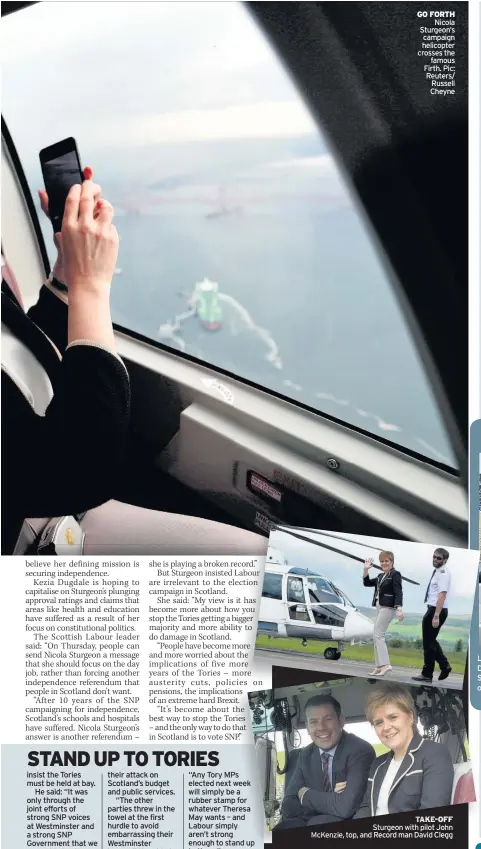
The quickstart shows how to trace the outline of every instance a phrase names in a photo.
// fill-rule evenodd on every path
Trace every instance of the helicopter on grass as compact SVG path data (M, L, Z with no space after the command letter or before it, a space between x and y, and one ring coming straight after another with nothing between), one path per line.
M275 638L287 637L300 638L303 647L307 647L308 640L325 641L337 643L337 647L330 645L324 650L324 657L328 660L338 660L347 642L352 645L371 642L374 632L374 622L359 611L342 590L335 585L332 580L318 572L290 564L282 552L270 545L266 560L257 634ZM276 530L364 563L362 558L299 533L300 529L276 526ZM330 536L348 542L344 537L322 532L322 536ZM419 585L416 581L403 576L403 580ZM320 533L309 529L309 533Z

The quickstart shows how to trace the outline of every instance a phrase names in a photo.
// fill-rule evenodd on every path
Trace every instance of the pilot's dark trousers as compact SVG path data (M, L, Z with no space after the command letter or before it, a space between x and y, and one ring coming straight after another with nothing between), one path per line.
M449 666L449 662L442 649L438 641L438 636L442 626L446 620L448 615L448 611L445 607L441 610L439 618L439 628L433 628L432 621L435 610L435 606L428 606L422 621L422 631L424 654L424 665L421 673L426 677L433 678L435 663L437 662L441 670L445 669Z

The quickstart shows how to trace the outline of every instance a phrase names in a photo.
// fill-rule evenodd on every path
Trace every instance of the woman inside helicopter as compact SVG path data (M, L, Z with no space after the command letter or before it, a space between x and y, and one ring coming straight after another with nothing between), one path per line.
M388 682L373 687L366 699L366 717L374 729L381 743L391 751L382 754L372 762L363 801L353 818L377 816L449 805L451 801L454 775L454 769L449 749L444 744L422 737L417 728L417 718L415 706L410 690L405 686Z
M110 311L110 290L118 253L118 234L112 222L114 211L110 203L100 197L101 187L92 182L92 168L84 168L84 182L71 187L66 203L61 232L54 235L58 255L50 279L43 284L38 301L26 314L7 262L2 268L2 554L23 553L17 545L25 519L30 519L39 539L51 517L77 516L85 536L85 554L147 554L161 552L168 554L265 554L267 545L265 538L235 527L198 518L151 510L112 500L121 481L127 441L131 397L128 371L117 353ZM48 198L45 190L38 191L43 212L48 216Z

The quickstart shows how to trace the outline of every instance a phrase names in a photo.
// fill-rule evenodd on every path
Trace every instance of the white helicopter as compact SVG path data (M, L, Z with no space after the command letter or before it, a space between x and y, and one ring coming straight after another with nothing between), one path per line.
M304 647L309 640L336 642L338 647L328 646L323 653L327 660L338 660L344 648L344 642L361 644L371 641L374 633L374 622L358 611L345 594L329 579L315 571L291 565L281 551L270 546L266 559L257 635L266 635L270 638L289 637L299 637ZM361 558L283 527L276 526L276 530L363 562ZM322 534L340 539L345 538L330 534ZM403 577L405 581L418 584L409 578Z

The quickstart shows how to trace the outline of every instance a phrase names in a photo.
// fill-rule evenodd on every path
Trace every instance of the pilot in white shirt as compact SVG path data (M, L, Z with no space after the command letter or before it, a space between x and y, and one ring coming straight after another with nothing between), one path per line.
M449 558L449 552L443 548L437 548L433 554L433 571L426 589L424 600L427 606L422 622L422 630L424 657L424 665L420 675L413 676L413 680L418 681L432 682L436 661L440 669L438 681L444 680L451 673L451 667L447 658L444 653L438 640L439 633L448 616L448 606L451 581L451 574L446 564Z

